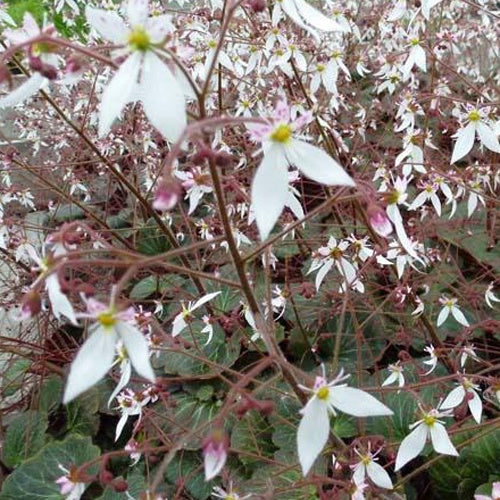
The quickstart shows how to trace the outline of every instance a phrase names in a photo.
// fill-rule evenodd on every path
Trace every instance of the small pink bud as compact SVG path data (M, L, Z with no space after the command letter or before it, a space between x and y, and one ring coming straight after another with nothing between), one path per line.
M384 210L378 207L369 207L368 212L369 222L375 232L379 235L383 237L387 237L392 233L393 229L392 225Z
M252 10L257 13L262 12L266 9L266 0L249 0L249 5Z
M41 75L50 80L56 80L58 75L57 69L54 66L46 64L42 66L42 67L39 71Z
M171 180L169 181L161 182L157 189L155 193L153 204L153 208L159 211L167 211L172 209L178 202L181 193L181 189L179 185L176 181Z
M38 314L41 310L41 300L40 296L38 292L34 290L29 290L24 296L22 300L21 309L21 319L29 319L33 317Z
M42 61L39 57L34 56L30 56L29 59L29 67L34 71L40 72L42 69L44 65Z
M229 438L223 429L214 429L208 437L204 440L203 447L204 466L205 474L205 480L208 481L217 476L224 466L227 458L227 451L229 443Z

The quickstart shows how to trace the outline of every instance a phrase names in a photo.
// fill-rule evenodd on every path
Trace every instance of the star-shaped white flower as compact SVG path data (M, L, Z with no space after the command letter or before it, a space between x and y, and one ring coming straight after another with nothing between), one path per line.
M126 349L132 365L138 374L153 383L155 382L155 376L149 358L149 350L147 341L142 333L135 324L134 317L134 312L132 308L122 311L117 311L113 305L108 306L94 299L87 299L88 314L79 315L97 320L90 328L91 333L89 337L81 347L71 365L62 402L66 404L101 380L112 366L117 342L121 340Z
M197 301L193 302L189 302L187 306L182 303L182 312L180 313L174 318L172 332L172 336L176 336L180 334L188 324L187 321L191 320L192 313L197 309L220 294L221 292L216 292L207 294L202 297Z
M378 487L386 489L393 489L393 484L389 475L383 467L377 463L376 455L378 454L380 450L375 453L371 453L370 446L367 452L363 453L355 449L356 454L360 457L360 461L350 468L354 469L353 480L356 485L365 484L365 478L367 477Z
M379 416L388 416L394 414L389 408L369 394L359 389L338 383L348 379L349 375L344 376L342 369L338 376L332 381L328 383L324 377L317 377L313 389L301 386L304 390L313 394L311 398L301 411L302 417L299 426L297 435L298 453L303 475L307 475L317 457L326 444L328 439L330 428L329 414L336 415L336 409L350 415L358 417Z
M472 383L468 378L464 377L460 385L459 385L451 391L440 406L441 409L453 409L460 405L465 398L467 400L467 404L475 421L479 424L481 422L482 408L482 401L477 391L479 390L479 386Z
M255 175L252 186L252 206L262 240L266 239L279 217L289 198L289 186L288 167L293 164L307 177L321 184L333 186L355 186L354 181L335 160L322 150L308 143L293 137L295 133L310 120L310 115L303 115L292 121L290 107L283 101L279 101L272 119L266 124L253 125L249 127L253 138L262 142L262 148L264 155Z
M449 316L450 312L457 322L464 326L469 326L469 323L463 313L460 309L456 304L458 299L454 298L449 298L443 295L439 300L443 307L440 312L437 319L437 326L440 327L446 320Z
M125 46L130 55L121 65L105 89L101 101L99 115L99 136L104 136L108 133L114 120L118 118L126 104L130 102L141 101L146 115L154 127L158 129L165 138L171 141L177 141L186 124L185 100L182 88L169 68L158 56L155 49L163 43L167 35L173 28L168 15L148 17L148 0L129 0L127 6L128 26L116 12L99 9L87 5L86 12L87 21L101 36L115 44Z

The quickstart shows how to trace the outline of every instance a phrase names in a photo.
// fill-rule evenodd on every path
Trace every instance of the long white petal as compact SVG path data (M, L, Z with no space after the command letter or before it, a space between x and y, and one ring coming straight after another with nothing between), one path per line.
M482 402L480 396L472 389L468 391L468 394L472 396L472 398L468 400L468 405L472 415L475 420L478 424L481 422L482 408Z
M442 403L439 408L442 409L451 409L459 406L462 402L465 396L465 390L463 386L459 385L451 391Z
M207 294L203 297L196 301L194 305L190 308L191 312L197 309L220 294L221 293L223 292L219 291Z
M129 21L132 26L144 26L148 18L149 10L149 0L129 0L127 4L127 16Z
M129 383L131 375L131 364L128 359L124 364L119 382L118 383L110 397L109 397L107 405L110 407L111 403L114 399L122 390Z
M297 436L298 453L303 475L306 476L318 456L326 444L328 439L330 427L328 412L326 405L314 396L313 398L304 409L302 418L299 425Z
M375 462L371 461L366 467L368 476L373 482L373 483L382 488L389 489L393 489L393 484L391 479L389 475L384 468Z
M329 400L332 405L347 414L359 417L378 416L392 415L394 413L390 409L374 397L362 390L350 387L334 386L330 388L330 396Z
M174 27L171 21L171 17L168 13L163 15L160 15L151 17L147 20L146 25L146 31L149 35L152 43L156 44L164 41L168 33L174 31Z
M174 142L179 138L187 123L184 94L182 89L178 82L168 67L152 52L147 52L144 58L144 63L142 71L140 87L140 98L143 103L144 111L152 125L159 130L162 135L169 141Z
M366 469L365 465L361 462L359 463L358 463L352 477L353 482L357 485L364 483L366 474Z
M124 412L119 420L119 421L116 427L115 434L115 440L116 442L119 438L128 419L128 413Z
M116 323L115 328L127 350L128 355L135 371L141 376L153 383L155 382L155 377L153 369L150 362L148 343L143 334L136 328L130 324L125 322L120 321Z
M458 452L453 445L448 435L444 426L438 422L435 422L430 428L430 432L432 443L434 450L438 453L455 456L458 456Z
M452 314L456 321L463 325L464 326L469 326L469 323L462 311L457 307L452 307L451 310Z
M396 233L400 242L402 246L410 256L416 258L418 257L414 249L410 239L408 237L405 230L402 217L398 207L396 204L387 206L387 214L389 218L392 222L396 230Z
M407 436L402 441L397 454L395 466L395 471L399 470L406 464L419 455L424 448L428 432L428 427L423 423L419 425Z
M459 160L465 156L470 152L472 148L474 143L475 133L476 129L473 123L469 123L465 128L458 130L456 134L457 138L453 151L452 156L450 163L452 164Z
M315 280L316 290L319 290L320 285L321 287L322 282L328 273L331 269L333 265L333 260L330 260L325 263L319 270L316 276Z
M292 192L289 192L286 203L286 205L292 212L298 220L300 220L305 216L304 211L300 202L295 196Z
M438 316L437 320L437 324L438 328L440 326L445 322L449 315L450 309L446 306L442 308Z
M96 30L102 37L116 44L125 44L130 31L125 24L122 18L114 11L110 11L87 6L85 10L85 14L88 22L92 28Z
M313 27L323 31L347 31L338 23L307 3L305 0L294 0L297 9L305 21Z
M294 0L283 0L281 3L281 7L285 12L292 20L294 22L300 27L309 32L315 39L319 44L320 40L317 32L312 27L307 25L303 20L296 7Z
M126 104L130 101L134 89L137 85L137 80L141 64L141 55L139 50L130 56L119 68L107 86L103 93L100 105L99 118L99 136L102 137L108 133L114 120L118 118Z
M479 138L482 144L488 149L496 153L500 153L500 146L499 141L494 131L490 127L480 121L477 126L477 130Z
M179 313L174 319L173 323L172 336L175 337L181 333L183 329L188 325L185 321L182 313Z
M76 325L78 324L74 310L69 300L66 295L62 293L58 277L56 273L53 273L46 278L46 286L53 313L59 320L61 316L64 316L70 320L72 324Z
M37 71L19 86L7 95L1 98L0 99L0 108L5 108L14 106L23 102L37 92L48 80L39 73Z
M307 177L319 183L327 185L350 186L354 186L355 182L334 159L321 149L300 140L292 140L285 150L289 161L294 163Z
M69 402L101 380L112 366L117 338L115 331L106 331L100 327L95 330L81 347L71 365L66 385L63 401L64 405Z
M225 464L227 457L227 453L215 452L210 453L206 453L204 457L204 463L205 481L209 481L219 474Z
M286 159L280 147L278 146L272 146L266 151L254 177L252 185L252 205L260 235L262 240L266 239L277 221L285 205L288 194L288 172Z

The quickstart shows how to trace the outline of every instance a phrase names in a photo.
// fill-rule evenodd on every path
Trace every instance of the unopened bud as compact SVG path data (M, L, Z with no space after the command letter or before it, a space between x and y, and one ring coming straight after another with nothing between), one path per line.
M29 66L31 70L39 72L43 70L44 65L42 61L39 57L34 56L30 56L29 59Z
M70 57L67 61L66 63L65 70L66 73L77 73L81 71L83 67L83 63L81 59L77 57Z
M30 289L24 296L22 300L21 309L21 319L29 319L33 317L38 314L41 310L41 299L39 294L36 290Z
M120 493L122 493L128 490L128 484L126 480L122 477L117 478L111 482L111 484L115 492Z
M110 484L113 481L114 477L112 473L108 470L106 469L102 469L99 474L99 481L104 485Z
M256 13L258 13L263 12L266 8L266 0L249 0L248 4L252 10Z
M56 80L58 75L57 69L53 66L51 65L45 64L39 71L41 75L50 80Z
M203 147L199 149L197 153L193 155L192 160L195 164L200 164L209 159L213 157L214 153L211 149L206 147Z
M153 203L153 208L159 211L167 211L172 209L178 202L179 198L181 194L181 188L178 182L174 180L167 181L162 181L156 190Z
M224 466L227 458L227 451L229 444L229 438L223 429L218 428L213 430L209 436L204 440L203 447L204 466L205 474L205 480L208 481L217 476Z
M215 162L217 166L224 168L230 167L234 160L234 158L231 154L224 152L220 152L216 154L215 158Z
M371 226L376 233L384 238L388 236L392 233L393 229L392 225L385 211L377 206L374 205L368 208L368 216L369 222Z

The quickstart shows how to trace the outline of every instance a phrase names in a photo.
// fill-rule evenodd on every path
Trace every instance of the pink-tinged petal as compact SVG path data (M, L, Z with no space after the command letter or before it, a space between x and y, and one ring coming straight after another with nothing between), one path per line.
M347 414L359 417L380 416L389 416L394 413L389 408L374 397L362 390L355 388L343 386L332 386L330 390L329 402L336 408Z
M492 151L500 154L500 146L499 141L494 131L490 127L480 121L477 126L477 130L479 138L483 146Z
M139 375L153 383L155 382L155 375L150 362L148 343L143 334L135 327L127 323L120 321L116 323L115 328L127 350L127 353L134 369Z
M437 319L437 326L439 327L445 322L449 315L450 309L447 307L443 307L440 312Z
M497 497L483 495L479 494L475 494L474 496L474 500L491 500L496 498Z
M471 399L468 399L468 406L474 419L478 424L481 422L482 410L482 402L480 396L472 389L468 391L468 394Z
M132 27L139 26L145 26L149 13L149 0L129 0L127 6L127 16L130 23Z
M48 80L39 73L36 72L24 82L8 94L0 99L0 108L5 108L14 106L23 102L40 90L48 81Z
M35 19L31 13L27 12L25 12L23 20L23 28L27 33L30 37L40 34L40 29Z
M498 481L493 483L492 492L492 496L495 500L496 499L500 497L500 481Z
M90 298L86 300L86 304L87 310L90 315L95 318L101 313L106 312L109 310L109 306L93 298Z
M298 11L305 21L305 22L318 29L324 31L346 31L344 27L332 19L326 16L321 12L307 3L305 0L293 0Z
M147 52L144 58L144 62L139 89L140 91L140 99L143 103L145 113L151 123L168 141L175 142L179 138L186 126L187 121L184 94L180 85L166 64L161 61L158 56L151 52Z
M469 326L469 323L462 312L458 307L452 307L451 310L453 316L457 322L464 326Z
M425 424L421 423L407 436L402 441L396 457L395 470L396 471L400 470L405 465L419 455L424 448L426 441L428 432L428 428Z
M71 365L66 385L63 401L64 405L69 402L101 380L112 366L117 338L114 331L105 331L101 328L97 328L81 347Z
M458 456L458 452L453 445L447 433L445 428L441 423L435 422L430 428L430 432L432 443L434 450L438 453L454 456Z
M260 235L262 240L266 239L277 221L286 203L288 194L288 176L287 161L281 146L276 145L271 147L266 151L254 177L252 185L252 205Z
M471 150L474 144L476 128L473 123L469 123L466 127L458 130L456 134L457 140L454 147L450 164L452 164L459 160L468 154Z
M456 407L460 405L464 399L465 395L465 388L461 385L453 389L448 395L442 403L439 408L442 409L451 409Z
M227 458L227 452L224 446L212 446L204 449L204 463L205 481L209 481L218 475L224 466Z
M286 152L288 159L308 177L316 182L327 185L338 186L355 186L355 182L344 170L337 162L321 149L314 146L303 141L296 140L292 140L290 144L286 146Z
M372 460L366 467L368 476L374 484L382 488L389 489L393 489L393 484L391 479L389 475L384 468Z
M126 104L130 102L134 89L137 85L137 80L141 66L142 54L138 51L132 54L120 67L107 86L104 92L101 100L99 116L99 136L102 137L108 133L114 120L118 118Z
M123 20L118 14L117 12L94 8L90 6L86 6L85 13L87 20L91 27L99 33L101 37L114 43L120 45L122 45L126 43L130 32Z
M157 44L163 42L168 34L174 31L174 27L171 21L171 16L167 14L163 15L155 16L149 18L146 23L146 31L148 34L152 43Z
M290 108L287 103L285 99L280 99L276 104L273 117L276 121L281 122L289 123L291 118L291 112Z
M317 398L313 397L302 411L303 415L298 428L297 439L298 453L303 475L306 476L311 468L314 462L328 441L330 426L328 411L326 405Z

